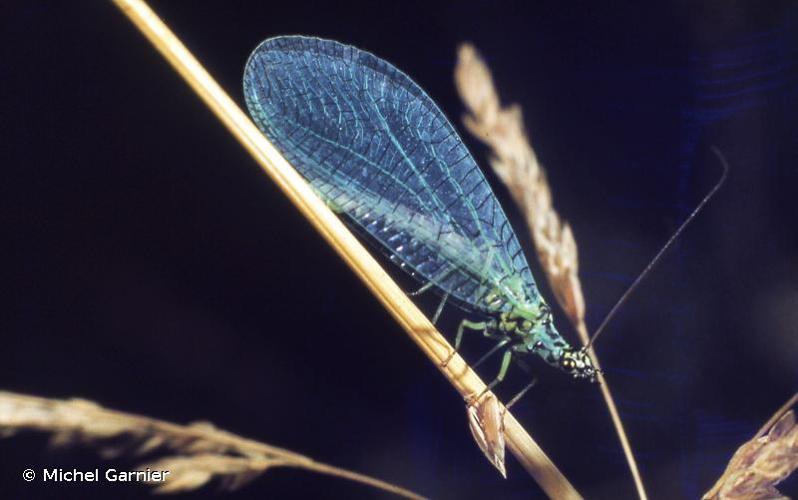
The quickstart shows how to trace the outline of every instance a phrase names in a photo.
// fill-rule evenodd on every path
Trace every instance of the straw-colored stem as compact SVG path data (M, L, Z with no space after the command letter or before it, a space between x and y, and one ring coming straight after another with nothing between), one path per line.
M481 393L486 386L458 354L447 364L443 366L453 351L452 347L342 223L313 192L307 184L150 8L141 0L114 0L115 4L120 8L195 91L220 120L253 157L261 167L344 260L419 347L433 362L465 399ZM549 496L557 498L580 498L578 493L518 422L508 412L505 425L506 436L511 451Z
M592 346L588 349L589 354L593 360L594 364L599 370L597 374L597 378L601 392L617 434L619 440L621 445L637 491L638 495L641 500L647 500L647 494L636 461L633 451L612 395L611 391L602 371L595 352ZM584 345L588 345L589 337L583 321L577 329L581 340Z

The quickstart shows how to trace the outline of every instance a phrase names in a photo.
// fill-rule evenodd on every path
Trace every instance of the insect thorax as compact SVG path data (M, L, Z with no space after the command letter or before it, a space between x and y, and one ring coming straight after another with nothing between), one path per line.
M511 343L513 351L519 355L533 353L539 356L547 363L559 369L564 369L563 362L574 350L559 333L554 325L551 310L539 295L531 300L519 300L518 294L509 295L497 289L485 295L485 302L494 317L496 331L513 339Z
M552 347L562 347L567 345L554 327L551 310L539 295L530 300L522 294L511 294L499 289L495 289L485 295L484 300L488 310L495 317L497 331L506 335L517 338L519 350L526 349L531 352L535 350L534 345L538 342L546 342L553 343Z
M557 366L564 350L571 348L559 333L554 325L550 308L544 303L540 302L527 307L514 307L508 311L499 313L497 319L497 329L503 334L517 339L513 343L513 349L519 353L534 353L540 355L547 363Z

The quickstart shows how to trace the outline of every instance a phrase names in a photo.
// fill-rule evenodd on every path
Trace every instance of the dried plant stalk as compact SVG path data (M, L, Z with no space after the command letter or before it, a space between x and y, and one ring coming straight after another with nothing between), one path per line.
M157 493L177 493L198 489L212 480L220 481L225 489L232 490L242 486L273 467L293 467L347 479L377 488L408 498L418 499L422 497L408 490L368 476L321 463L303 455L235 435L218 429L206 422L194 423L185 426L104 408L95 403L81 399L57 400L0 391L0 436L7 436L26 430L51 433L51 442L55 447L82 444L97 447L101 455L108 458L126 454L139 457L159 451L172 454L139 466L139 470L163 470L171 472L165 482L151 483Z
M308 185L207 72L180 41L142 0L113 0L117 6L146 37L201 98L209 108L258 163L262 168L364 283L423 352L427 355L462 396L467 399L482 393L486 385L459 355L452 356L454 349L344 225L315 194ZM507 411L505 419L505 434L510 450L549 496L556 498L581 498L574 488L515 418Z
M472 114L463 117L464 125L472 134L491 148L490 164L524 214L535 244L537 256L558 302L566 313L585 346L589 340L585 319L585 302L578 274L578 259L577 246L570 226L559 217L552 204L552 195L543 170L527 138L520 108L516 105L502 108L489 70L472 45L464 44L460 47L457 66L455 70L455 82L462 99ZM598 372L600 387L621 443L640 498L647 498L634 456L615 404L603 374ZM589 352L596 367L600 366L592 347Z
M789 409L798 403L798 392L786 404L779 409L757 434L754 438L744 444L736 451L723 474L710 491L703 496L704 500L740 500L765 498L772 499L788 499L777 490L776 486L798 468L798 427L794 410Z

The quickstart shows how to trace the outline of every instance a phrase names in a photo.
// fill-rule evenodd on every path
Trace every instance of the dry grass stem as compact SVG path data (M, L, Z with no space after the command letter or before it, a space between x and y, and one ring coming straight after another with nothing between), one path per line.
M116 4L185 80L230 132L254 158L262 168L350 267L419 347L434 363L464 398L469 398L481 393L485 387L484 383L459 355L450 356L454 349L344 225L314 193L308 185L207 72L179 40L142 0L113 0ZM559 498L579 498L578 493L513 416L508 412L505 421L505 435L511 451L549 496ZM452 360L443 366L446 359Z
M798 403L798 392L764 425L754 438L744 444L736 451L723 474L710 491L703 496L704 500L741 500L766 498L771 499L788 499L777 490L776 486L798 468L798 427L794 410L789 409Z
M552 195L543 170L527 138L520 108L516 105L502 107L489 70L472 45L465 44L460 47L455 79L458 91L471 114L463 117L464 124L472 134L491 148L490 164L509 191L524 215L533 238L538 258L559 304L567 314L585 345L589 340L585 319L585 303L578 274L578 259L577 246L570 226L559 217L552 204ZM600 386L622 446L640 498L647 498L638 468L612 396L603 375L598 373ZM598 368L598 361L591 347L590 354Z
M227 491L239 488L273 467L293 467L347 479L377 488L408 498L423 498L413 492L371 477L321 463L303 455L235 435L218 429L206 422L181 425L104 408L95 403L81 399L57 400L0 391L0 436L8 436L28 430L50 433L52 445L60 447L78 445L95 446L104 458L112 458L123 455L142 457L156 453L167 454L160 458L140 465L137 470L169 470L170 474L165 482L151 483L157 493L175 493L195 490L215 480Z

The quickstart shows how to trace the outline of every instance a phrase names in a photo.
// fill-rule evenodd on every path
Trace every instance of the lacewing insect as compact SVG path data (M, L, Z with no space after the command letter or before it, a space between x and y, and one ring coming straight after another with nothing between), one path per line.
M503 380L513 356L538 355L547 363L577 378L595 380L596 370L584 349L573 349L553 325L551 310L540 294L516 236L493 191L460 137L432 99L402 71L372 54L338 42L299 36L282 36L265 40L254 50L247 61L243 83L246 104L256 124L335 212L360 234L380 247L398 266L422 283L421 291L431 289L458 305L475 318L461 320L454 345L458 350L465 330L476 330L497 342L489 354L503 350L500 372L489 388Z
M431 98L403 72L373 54L338 42L302 36L282 36L265 40L254 50L247 61L243 84L246 104L256 124L335 212L354 230L381 249L393 262L423 284L417 293L432 289L443 297L432 321L436 321L447 299L478 319L463 319L458 328L454 348L459 349L465 330L476 330L497 342L474 366L496 352L504 351L499 372L483 394L503 380L513 357L523 366L522 358L535 353L547 363L579 379L595 381L598 373L586 351L626 300L725 181L729 168L718 148L711 148L723 167L723 175L611 309L585 348L573 349L554 327L551 310L539 292L516 236L490 186L456 131ZM485 456L506 477L504 457L504 412L491 394L481 395L466 404L471 433ZM507 405L507 409L535 383L531 383Z

